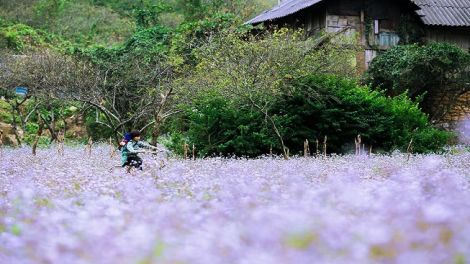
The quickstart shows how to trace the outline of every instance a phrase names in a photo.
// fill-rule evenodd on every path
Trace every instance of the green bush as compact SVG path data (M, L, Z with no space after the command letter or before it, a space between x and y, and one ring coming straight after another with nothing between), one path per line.
M367 83L371 82L373 87L380 87L389 91L391 95L396 95L408 91L410 97L419 96L430 89L442 87L444 85L456 85L467 86L470 79L470 75L467 68L470 66L470 54L462 50L457 46L445 42L441 43L434 42L426 46L412 45L400 45L391 48L381 55L375 58L372 62L365 77Z
M29 122L25 124L25 131L26 129L25 134L26 136L31 135L36 135L39 127L40 126L36 123L31 123Z
M12 119L10 112L11 108L11 107L8 103L3 100L0 100L0 122L11 123Z
M363 144L388 151L397 150L405 151L412 137L414 142L414 151L422 152L440 151L452 135L446 132L439 131L432 127L426 114L421 111L418 103L412 101L406 96L406 92L396 97L386 97L383 92L375 91L366 86L358 86L355 80L349 80L338 77L321 77L313 76L299 81L298 86L298 91L295 96L289 98L282 106L283 111L290 120L299 120L295 122L290 121L290 130L285 135L287 145L300 151L302 147L301 142L307 139L311 142L317 139L322 142L325 135L327 138L327 146L330 152L343 153L354 150L354 140L360 133ZM309 100L305 95L312 92L311 90L322 91L329 98L323 102ZM289 138L296 141L289 142Z
M354 140L359 134L365 146L386 151L400 150L405 152L409 143L413 137L413 151L422 153L440 151L452 135L434 129L428 121L428 116L421 111L418 104L408 99L405 94L395 97L386 97L383 92L375 91L366 86L358 86L357 81L334 76L319 77L312 76L298 80L294 90L281 101L269 110L276 123L291 154L301 154L303 150L303 142L308 138L312 154L316 150L315 141L319 140L319 150L321 151L323 140L327 135L327 153L354 153ZM267 125L263 116L257 111L250 111L245 108L237 109L229 100L209 96L202 100L197 100L192 108L187 110L189 130L183 135L188 138L188 142L195 144L200 156L217 155L221 154L253 157L268 153L272 142L275 150L277 141ZM310 97L314 93L321 93L321 97Z
M258 111L244 109L237 109L228 100L221 98L212 98L208 97L200 100L196 100L193 108L187 109L188 121L188 130L185 134L190 144L194 143L197 151L200 157L214 155L231 155L255 157L267 153L273 140L268 137L270 133Z

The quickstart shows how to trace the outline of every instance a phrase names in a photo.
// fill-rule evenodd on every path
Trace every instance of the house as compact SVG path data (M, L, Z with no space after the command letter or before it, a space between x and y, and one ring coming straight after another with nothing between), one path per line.
M262 23L267 26L303 28L308 36L316 36L326 31L330 33L341 31L347 34L358 34L357 44L364 48L364 52L357 58L357 65L364 70L368 69L369 64L378 53L398 44L410 44L414 43L427 44L433 41L438 42L447 42L458 46L462 49L470 52L470 0L284 0L277 5L253 18L245 23L255 26ZM432 120L436 126L447 130L456 131L462 139L461 126L470 127L470 87L465 88L458 94L445 94L446 86L429 95L430 99L427 105L429 115L439 117ZM470 143L470 132L465 129L464 137L468 138L467 143Z
M439 42L445 41L457 45L465 50L470 50L470 0L284 0L274 7L249 20L245 24L257 25L263 23L268 26L304 28L308 35L318 35L325 31L332 33L348 27L346 34L358 34L358 45L364 46L364 53L358 59L358 65L366 69L379 50L386 50L391 47L400 44Z

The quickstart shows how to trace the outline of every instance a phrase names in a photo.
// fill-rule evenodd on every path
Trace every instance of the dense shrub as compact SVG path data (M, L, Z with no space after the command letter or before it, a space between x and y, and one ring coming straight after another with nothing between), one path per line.
M388 90L392 95L401 94L407 89L411 98L431 89L446 85L461 85L465 86L470 78L470 75L467 69L470 64L470 54L462 50L457 46L445 42L441 43L434 42L426 46L412 45L402 45L393 47L373 60L366 75L367 82L371 82L374 87L381 87Z
M270 143L275 140L269 138L270 133L268 128L265 127L263 118L258 111L244 108L240 109L236 109L228 100L220 98L203 98L205 99L195 101L194 108L188 110L189 129L186 134L190 143L194 143L197 150L200 156L217 155L221 154L226 155L248 156L252 157L267 153L269 151Z
M421 152L437 151L444 146L451 135L445 132L440 132L433 128L428 121L428 116L421 111L418 104L407 98L405 94L395 97L387 97L381 92L372 90L366 86L358 86L355 80L349 80L338 77L319 77L313 76L298 82L298 92L293 96L289 96L281 107L287 121L284 126L289 126L285 135L287 145L299 151L303 146L299 143L307 139L311 142L315 140L323 141L324 137L327 136L327 147L330 152L344 153L354 150L354 140L360 133L363 145L387 151L396 149L405 151L412 137L414 141L414 151ZM320 91L329 96L323 101L312 101L306 95L314 91Z
M408 99L405 94L395 97L386 97L382 92L374 91L365 86L358 86L355 80L350 80L337 77L322 77L312 76L298 81L295 91L285 96L285 100L273 106L269 111L275 120L287 146L292 154L300 154L303 149L303 142L308 138L312 152L316 150L315 141L320 141L320 151L325 136L327 136L327 153L345 153L354 151L354 140L359 134L365 146L386 151L398 149L405 152L411 139L413 139L413 151L422 153L440 150L452 135L433 129L428 121L428 116L421 111L418 104ZM221 153L227 155L232 154L254 156L268 153L270 145L277 143L259 112L233 108L229 101L219 98L207 98L202 101L198 101L188 113L189 129L186 134L190 142L194 142L201 156ZM309 97L314 93L320 93L324 96Z

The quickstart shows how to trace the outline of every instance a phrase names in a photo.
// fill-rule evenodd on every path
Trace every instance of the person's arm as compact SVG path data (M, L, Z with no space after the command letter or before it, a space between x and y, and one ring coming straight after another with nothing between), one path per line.
M139 147L141 147L147 149L158 150L157 147L152 146L141 141L138 142Z

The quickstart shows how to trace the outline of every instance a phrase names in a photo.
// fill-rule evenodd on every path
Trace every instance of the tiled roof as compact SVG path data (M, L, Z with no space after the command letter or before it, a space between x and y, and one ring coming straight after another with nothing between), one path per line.
M263 12L254 18L246 22L245 24L257 24L266 21L270 20L284 17L297 12L301 10L309 7L315 4L324 1L322 0L284 0L278 5L268 10Z
M470 26L470 0L411 0L421 8L420 10L416 11L418 15L422 16L421 18L425 25L429 25L452 26Z

